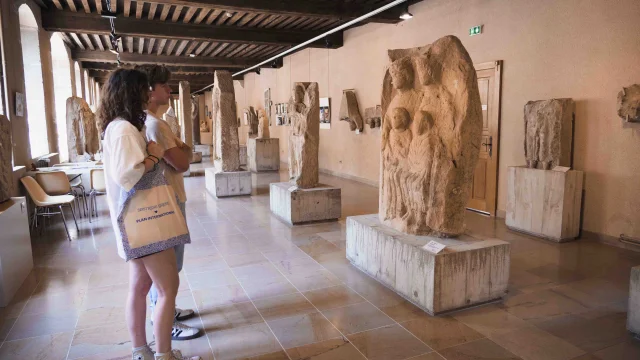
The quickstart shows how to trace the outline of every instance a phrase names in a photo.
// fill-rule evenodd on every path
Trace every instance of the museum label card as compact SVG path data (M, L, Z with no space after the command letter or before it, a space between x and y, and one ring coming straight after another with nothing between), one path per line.
M446 246L447 245L442 244L432 240L427 244L424 247L423 245L423 249L433 253L436 254L437 254L443 250Z

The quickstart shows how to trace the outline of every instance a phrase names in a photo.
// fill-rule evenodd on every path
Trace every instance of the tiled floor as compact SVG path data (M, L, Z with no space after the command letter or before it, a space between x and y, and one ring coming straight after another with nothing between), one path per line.
M512 243L510 293L503 302L438 317L429 316L351 266L345 258L345 221L289 228L269 214L268 183L285 179L286 173L253 175L254 196L215 200L204 191L204 177L187 178L188 219L193 241L187 248L177 305L197 309L199 316L187 322L206 330L206 337L173 344L187 354L199 354L205 359L288 359L341 360L364 359L462 360L481 359L573 360L640 360L640 344L625 331L626 307L630 266L640 264L640 255L586 240L559 245L508 231L502 222L469 213L467 223L471 230ZM127 291L127 265L117 256L105 202L100 198L101 218L91 224L83 218L73 242L68 242L59 223L33 241L36 267L9 307L0 310L0 359L130 359L130 343L124 320L124 304ZM378 201L375 187L324 175L321 181L342 188L343 216L376 212Z

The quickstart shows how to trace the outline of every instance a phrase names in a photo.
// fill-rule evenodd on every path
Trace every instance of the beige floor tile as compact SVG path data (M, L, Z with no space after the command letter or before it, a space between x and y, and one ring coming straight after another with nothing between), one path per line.
M361 353L349 342L346 339L341 338L335 339L307 345L286 350L292 360L350 360L365 359Z
M15 318L3 318L5 319L0 319L0 344L4 341L8 334L11 329L15 323L17 319Z
M568 360L585 354L584 351L561 339L543 331L533 327L528 327L490 337L490 339L520 357L526 360Z
M213 352L211 350L207 336L203 334L201 337L194 339L186 341L172 341L172 349L180 350L184 356L200 356L204 360L214 360ZM192 324L187 324L192 326Z
M263 279L278 278L282 278L283 276L277 268L270 263L265 262L261 263L236 267L232 268L232 271L236 277L240 280L254 280Z
M588 311L589 309L577 302L566 297L548 290L537 292L520 294L505 300L503 305L508 312L521 319L534 322L539 321L545 321L555 317L570 314L576 314Z
M515 330L520 328L532 326L524 320L520 319L495 305L487 305L478 308L461 311L456 313L452 316L478 332L486 336L495 335Z
M184 258L184 262L187 263L193 259L199 259L206 256L213 256L211 257L221 256L221 254L216 246L212 244L208 246L192 247L187 245L185 248Z
M111 307L107 306L80 311L78 321L76 325L76 329L82 329L111 324L124 324L126 320L125 313L124 300L121 306L115 306Z
M115 306L124 308L129 289L128 284L117 284L119 285L114 285L91 289L87 291L82 307L84 309L92 309L100 307L106 307Z
M590 278L583 280L569 283L552 289L556 293L561 294L583 304L593 307L604 306L611 303L628 300L628 289L622 289L611 282L601 279Z
M274 320L280 318L306 314L316 312L316 308L300 293L294 293L281 296L267 298L256 300L254 302L255 306L266 321Z
M481 339L479 340L470 342L442 350L438 352L448 360L482 360L486 359L497 360L518 360L522 359L488 339Z
M228 285L233 285L238 283L233 273L228 269L224 269L226 270L210 271L199 273L191 274L187 274L187 277L189 285L192 290L200 290L208 288L217 287Z
M439 350L458 345L483 338L484 336L461 322L449 316L437 317L426 315L400 324L434 350Z
M359 333L348 335L348 338L354 346L370 360L388 360L405 359L427 353L433 351L427 346L402 327L398 325L392 325L387 327L375 329Z
M635 360L640 359L640 342L636 339L628 339L618 344L599 351L594 354L596 358L603 360Z
M191 258L184 262L183 268L184 273L188 274L192 274L204 272L224 270L228 268L228 267L222 256L218 255L208 255L203 257L195 258Z
M245 280L241 282L243 287L250 298L255 301L256 300L264 298L289 294L298 292L292 284L286 278L271 278L273 279L257 280Z
M94 269L89 280L88 287L90 289L107 286L119 284L124 284L128 283L129 279L129 271L128 266L119 267L109 266L101 266Z
M307 291L337 286L343 283L334 275L330 271L322 269L301 274L288 276L288 278L293 285L300 291Z
M304 292L304 294L311 303L321 311L337 308L366 301L366 300L346 286L335 286L331 287Z
M7 341L52 334L74 330L78 318L78 314L77 310L68 310L63 312L45 313L30 315L21 315L16 321L6 338Z
M263 320L256 308L251 302L245 302L226 305L216 308L211 308L198 311L205 330L209 333L225 330L232 328L255 324L263 322Z
M51 360L62 360L66 359L68 350L73 336L73 331L41 336L25 339L5 342L0 348L0 359Z
M69 360L87 357L91 358L105 353L124 351L131 351L131 343L127 327L124 323L122 324L117 324L100 327L89 328L76 331L69 350ZM146 336L150 339L150 333Z
M45 313L51 313L62 312L70 310L78 310L81 308L83 300L85 296L86 289L80 289L74 290L72 287L70 291L62 292L57 292L53 294L39 294L35 296L32 295L26 304L22 312L22 315L29 315Z
M425 354L414 357L409 358L406 360L448 360L446 359L436 352L431 352L426 354Z
M233 285L229 285L209 288L198 290L193 290L192 293L195 300L196 306L201 311L226 305L234 303L237 303L249 301L249 298L243 289L238 283Z
M291 348L322 341L341 337L340 332L320 313L312 313L268 321L269 325L280 342L285 349Z
M290 246L290 248L271 251L264 251L263 254L267 259L277 264L279 262L285 260L299 258L306 258L310 257L296 246Z
M299 257L274 261L275 266L287 277L294 276L298 276L321 270L324 268L313 259L307 256L308 257Z
M239 229L231 222L217 222L215 223L205 223L201 224L205 231L207 235L213 239L217 238L226 237L230 235L236 235L241 233Z
M117 350L109 351L103 353L92 355L75 359L76 360L129 360L132 358L132 354L131 349L115 349Z
M270 260L266 259L262 253L247 253L249 254L232 255L228 255L224 257L225 261L227 262L228 266L232 268L237 267L249 265L253 265L263 263L268 263Z
M253 357L247 358L247 360L291 360L285 351L279 351L277 352L260 355Z
M322 312L332 324L345 335L368 330L393 324L395 323L394 321L370 303L366 302L324 311Z
M323 254L341 250L337 246L320 236L315 235L311 237L305 244L298 244L299 248L310 256L313 257Z
M208 333L208 337L216 360L221 360L244 359L254 356L272 353L283 350L265 322L257 324Z

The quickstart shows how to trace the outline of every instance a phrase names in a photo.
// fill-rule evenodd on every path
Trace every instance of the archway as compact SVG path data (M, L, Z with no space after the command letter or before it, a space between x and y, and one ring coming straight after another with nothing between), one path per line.
M21 40L25 82L25 98L29 131L29 140L31 151L31 157L36 158L49 153L49 144L48 140L42 69L40 53L38 26L35 18L31 10L28 6L23 4L19 9L20 36Z
M76 97L84 97L83 95L82 80L82 76L81 72L80 67L77 61L75 62L74 63L74 67L75 83Z
M85 101L89 104L92 104L91 98L90 85L89 78L87 70L83 70L84 90L84 97Z
M72 96L73 91L71 77L71 71L70 62L66 47L62 38L59 33L54 33L51 38L51 50L55 99L56 123L60 161L63 162L68 161L69 155L67 141L66 116L66 100Z

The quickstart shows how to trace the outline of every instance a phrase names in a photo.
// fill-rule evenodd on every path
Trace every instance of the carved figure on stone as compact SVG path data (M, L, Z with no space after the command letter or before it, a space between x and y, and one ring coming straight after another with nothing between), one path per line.
M258 138L263 139L267 139L270 137L269 122L265 112L264 109L259 109L258 112Z
M99 152L100 148L100 141L98 133L98 129L95 116L84 99L73 96L67 99L66 104L67 139L70 162L79 162L93 160L95 154Z
M163 120L167 122L169 125L173 133L176 137L181 138L181 130L180 125L176 116L175 111L172 107L169 107L163 116Z
M341 121L348 121L350 124L350 130L353 131L357 130L361 132L363 129L363 121L361 117L357 100L356 95L354 90L343 90L343 95L340 110L339 117Z
M239 147L238 124L236 116L236 109L235 98L232 75L229 71L215 71L214 80L212 108L215 131L215 165L217 170L225 172L236 171L240 170Z
M199 109L198 100L195 96L191 98L191 114L193 130L193 138L194 144L199 145L201 144L200 134L199 117Z
M446 36L427 46L409 49L388 50L390 64L384 78L382 97L382 163L379 218L383 223L405 233L446 237L456 236L464 231L464 213L471 191L473 175L478 159L482 128L482 114L476 74L472 61L458 38L451 36Z
M382 110L381 106L377 105L378 106L367 108L365 110L365 123L368 124L370 128L372 128L381 127L382 119Z
M575 103L571 98L534 101L529 101L524 108L525 136L525 155L527 167L548 170L556 166L571 166L573 133L573 123L575 108Z
M12 157L12 139L11 124L5 116L0 115L0 204L10 198L11 192L14 188Z
M319 135L319 97L318 84L315 82L296 82L293 87L292 94L288 104L288 113L291 119L291 127L289 139L289 165L290 181L298 187L303 189L315 187L319 182L318 167Z
M628 87L624 88L619 92L617 97L618 107L618 116L627 122L640 122L640 84L635 84Z
M258 115L254 108L250 106L249 108L245 108L244 111L244 115L246 118L248 122L249 129L248 130L248 137L254 137L258 136L259 129L258 119Z

